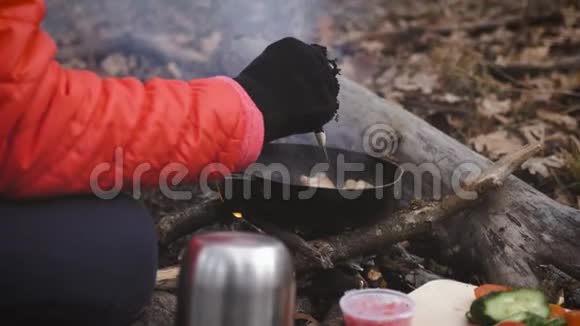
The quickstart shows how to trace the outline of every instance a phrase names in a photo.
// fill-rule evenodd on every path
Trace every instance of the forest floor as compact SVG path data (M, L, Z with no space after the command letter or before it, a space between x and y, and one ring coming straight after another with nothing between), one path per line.
M555 1L457 1L453 0L431 1L377 1L338 1L342 5L332 7L327 15L320 20L319 37L321 41L341 51L340 61L343 74L363 84L385 98L393 99L446 133L492 160L496 160L527 143L539 140L545 143L545 149L541 155L530 160L518 176L549 196L568 206L580 207L580 132L578 125L580 118L580 15L578 3Z
M111 0L101 1L48 0L48 12L45 25L59 46L59 59L69 67L92 69L103 76L136 76L144 80L156 76L171 78L193 78L219 74L233 75L243 67L244 61L234 60L232 54L241 51L239 39L250 38L251 53L258 53L267 43L288 35L325 45L338 60L343 75L364 85L382 97L394 100L446 133L494 161L529 142L540 140L546 145L542 154L529 161L518 176L549 196L569 206L580 207L580 30L580 6L572 1L468 1L450 0L428 1L346 0L324 1L300 0L288 2L279 0L246 2L232 0L206 1Z

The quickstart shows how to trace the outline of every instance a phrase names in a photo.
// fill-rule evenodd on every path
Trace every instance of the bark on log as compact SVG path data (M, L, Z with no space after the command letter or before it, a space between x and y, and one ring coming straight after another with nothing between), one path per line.
M580 239L580 211L560 204L514 176L510 176L501 190L490 194L478 208L462 212L465 216L456 216L437 231L440 243L456 254L455 265L479 264L486 281L519 286L540 286L542 277L537 266L551 264L576 279L580 279L580 260L578 239ZM408 200L414 195L426 198L452 193L457 177L480 171L492 163L488 160L393 102L385 101L368 90L342 77L341 83L339 119L330 123L325 127L329 146L349 149L364 152L365 131L382 123L394 127L402 138L395 159L408 168L435 168L423 175L421 184L423 189L416 187L413 182L420 177L418 172L414 178L405 179L403 200ZM316 144L312 134L289 136L279 142ZM436 192L441 185L441 195Z

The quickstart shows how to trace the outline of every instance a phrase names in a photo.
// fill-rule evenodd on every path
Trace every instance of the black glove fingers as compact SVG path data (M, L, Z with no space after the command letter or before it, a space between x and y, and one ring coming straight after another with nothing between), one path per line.
M327 57L327 51L325 47L314 44L307 44L289 36L270 45L254 60L245 68L237 79L254 101L263 114L266 128L266 142L297 133L312 132L330 121L335 114L338 108L337 96L338 92L338 84L336 67Z

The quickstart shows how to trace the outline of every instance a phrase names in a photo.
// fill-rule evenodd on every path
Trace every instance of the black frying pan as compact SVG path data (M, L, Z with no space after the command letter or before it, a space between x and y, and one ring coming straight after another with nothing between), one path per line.
M396 178L401 175L395 163L360 153L336 148L328 148L328 153L332 166L324 165L326 161L321 148L317 146L298 144L267 144L256 162L243 173L227 177L220 187L222 196L230 211L239 211L246 217L258 216L277 223L288 224L302 224L314 221L326 224L347 220L349 221L387 214L392 210L394 202L393 197ZM341 190L334 188L310 187L303 184L299 177L303 175L311 175L316 166L327 171L329 178L336 184L343 184L347 179L363 180L374 186L360 190ZM345 178L338 178L342 173Z

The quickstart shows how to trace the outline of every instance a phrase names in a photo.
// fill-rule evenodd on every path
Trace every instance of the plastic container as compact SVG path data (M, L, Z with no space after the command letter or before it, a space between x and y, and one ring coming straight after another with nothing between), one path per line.
M396 291L383 289L365 289L357 290L347 291L340 300L339 304L343 314L346 326L410 326L415 310L415 303L413 299L404 293Z

